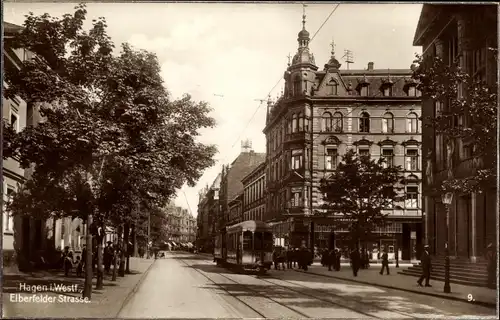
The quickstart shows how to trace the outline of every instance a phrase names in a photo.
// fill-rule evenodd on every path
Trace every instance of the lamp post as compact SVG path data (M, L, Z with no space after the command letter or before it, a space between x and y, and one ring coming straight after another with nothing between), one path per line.
M451 292L450 283L450 268L449 245L449 206L451 205L453 198L453 193L449 193L442 194L442 201L444 205L445 203L446 209L446 231L445 254L445 274L444 293L449 293Z

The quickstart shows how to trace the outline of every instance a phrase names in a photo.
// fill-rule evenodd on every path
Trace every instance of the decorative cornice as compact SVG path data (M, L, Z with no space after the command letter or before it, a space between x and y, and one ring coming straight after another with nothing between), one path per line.
M386 139L377 143L380 146L385 146L389 145L395 147L393 146L397 145L397 142L392 140L388 137Z
M354 142L353 145L357 146L360 145L366 145L371 146L373 143L373 141L367 140L367 139L363 137L362 139Z
M414 139L411 139L407 140L401 143L402 145L406 147L406 146L413 145L419 146L423 143L420 141L418 141Z
M329 136L321 143L324 145L339 145L341 144L341 140L338 137L334 136Z

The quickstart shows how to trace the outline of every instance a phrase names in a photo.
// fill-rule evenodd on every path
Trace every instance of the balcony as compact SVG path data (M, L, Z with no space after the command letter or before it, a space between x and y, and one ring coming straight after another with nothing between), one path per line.
M294 132L296 133L287 134L285 137L285 144L290 143L296 143L307 140L310 136L310 133L304 132Z

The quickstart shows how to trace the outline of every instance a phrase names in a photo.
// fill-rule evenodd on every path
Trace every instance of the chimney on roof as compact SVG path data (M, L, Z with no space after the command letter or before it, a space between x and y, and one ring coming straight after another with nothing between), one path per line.
M374 62L368 62L368 69L366 70L371 71L374 69Z

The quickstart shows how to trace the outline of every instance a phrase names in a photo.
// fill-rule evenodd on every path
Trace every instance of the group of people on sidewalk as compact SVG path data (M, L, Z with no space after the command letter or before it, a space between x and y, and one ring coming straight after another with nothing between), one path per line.
M69 246L65 247L61 257L61 263L65 276L68 277L74 268L77 277L83 277L86 263L87 261L87 249L84 244L81 255L77 255L72 251L71 251ZM111 241L108 241L106 246L103 251L103 259L104 271L109 274L111 270L111 265L115 265L115 259L119 266L121 258L121 249L113 245ZM98 257L97 248L94 248L92 255L92 267L93 273L97 269L98 261Z
M304 246L300 248L290 246L287 248L276 246L273 251L273 261L275 270L280 270L281 267L283 270L296 268L298 265L298 268L307 271L313 260L312 254L310 250Z

